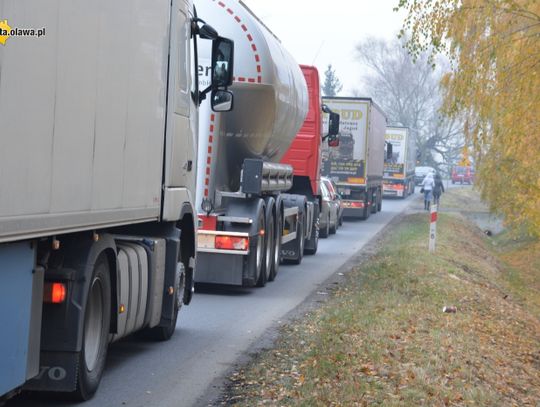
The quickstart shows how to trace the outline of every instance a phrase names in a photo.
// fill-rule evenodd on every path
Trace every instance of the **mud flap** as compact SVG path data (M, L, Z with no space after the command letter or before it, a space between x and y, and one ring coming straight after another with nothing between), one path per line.
M283 194L284 209L288 208L297 207L298 209L298 219L303 218L303 222L307 221L306 220L305 207L307 203L306 201L306 197L302 195L287 194ZM297 238L282 245L281 254L283 260L293 260L301 258L303 256L304 244L299 244L298 239ZM305 225L303 224L300 226L305 229ZM301 233L304 239L303 233ZM298 231L297 229L297 233L300 234Z
M77 373L79 366L79 352L41 352L40 370L37 376L26 383L23 388L25 390L37 391L66 392L72 392L76 390L77 380Z

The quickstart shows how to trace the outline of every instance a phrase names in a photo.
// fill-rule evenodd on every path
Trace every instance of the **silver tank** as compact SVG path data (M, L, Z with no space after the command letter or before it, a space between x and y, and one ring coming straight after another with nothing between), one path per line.
M239 188L241 166L245 158L260 158L270 162L279 162L289 147L304 121L308 110L308 97L306 83L298 64L266 26L240 1L230 0L195 0L198 15L211 25L223 36L235 40L234 83L231 89L234 94L234 110L226 113L212 113L208 100L204 102L200 111L198 182L197 199L199 203L203 196L213 199L216 190L235 191ZM209 80L206 67L210 64L211 52L208 41L200 41L199 84L205 88Z

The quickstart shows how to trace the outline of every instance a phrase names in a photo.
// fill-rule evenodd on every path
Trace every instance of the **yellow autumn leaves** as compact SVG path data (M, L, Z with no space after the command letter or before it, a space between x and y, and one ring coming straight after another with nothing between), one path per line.
M449 56L453 64L452 72L444 78L442 84L446 92L445 109L447 114L465 114L466 120L465 132L469 142L473 145L477 166L477 181L482 193L494 212L503 214L509 224L526 226L531 233L540 235L540 127L538 117L540 109L540 2L535 0L401 0L399 6L408 12L404 27L411 39L408 45L413 55L427 50L433 53L444 52Z

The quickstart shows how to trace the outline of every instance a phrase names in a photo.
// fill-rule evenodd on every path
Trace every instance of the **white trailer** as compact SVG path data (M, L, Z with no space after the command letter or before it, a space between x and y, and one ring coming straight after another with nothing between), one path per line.
M416 144L414 137L407 127L387 127L385 138L385 148L387 152L385 156L383 183L383 197L396 197L405 198L409 195L414 193L415 184Z
M341 131L339 148L330 148L323 152L323 174L336 182L339 192L342 197L343 215L347 217L359 217L365 219L382 208L382 191L383 171L385 148L386 116L380 107L370 98L344 97L324 97L323 102L333 111L340 114L340 125Z
M166 340L174 333L179 307L191 301L196 250L196 215L194 204L199 89L195 77L197 36L212 38L216 48L230 49L232 42L218 37L214 30L196 18L190 0L120 0L114 1L0 0L2 34L0 45L0 322L0 399L22 389L71 393L77 399L89 399L96 391L104 369L108 343L140 330L157 339ZM40 36L16 36L17 28L42 30Z

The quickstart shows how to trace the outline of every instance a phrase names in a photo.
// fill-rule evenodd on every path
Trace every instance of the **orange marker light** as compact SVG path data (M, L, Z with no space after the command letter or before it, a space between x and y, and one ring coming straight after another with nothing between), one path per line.
M56 282L52 284L48 282L44 284L44 303L59 304L65 302L67 294L67 289L65 284Z

